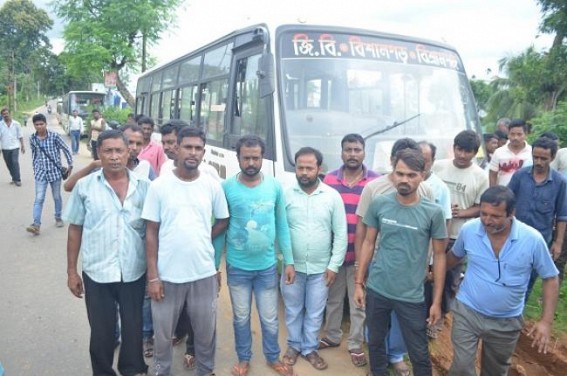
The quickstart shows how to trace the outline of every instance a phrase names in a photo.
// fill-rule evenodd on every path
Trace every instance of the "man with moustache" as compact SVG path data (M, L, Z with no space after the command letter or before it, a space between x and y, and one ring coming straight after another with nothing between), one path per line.
M431 376L432 370L426 333L426 325L434 326L441 317L441 299L443 282L445 274L445 241L447 235L443 211L437 204L421 197L417 191L424 176L425 161L420 151L405 149L397 153L394 160L393 179L397 192L377 196L372 202L365 215L363 220L366 225L366 233L358 256L359 268L355 277L355 301L359 307L366 306L366 313L369 338L370 367L372 375L386 375L388 364L385 341L392 311L396 313L404 340L408 349L414 375L419 376ZM433 303L428 313L425 308L423 282L425 278L430 242L433 248L434 284ZM374 250L378 234L380 234L380 241L375 255Z
M140 159L148 161L156 173L160 175L161 171L161 167L167 158L165 156L162 146L156 142L152 140L152 136L154 128L154 120L147 116L143 116L138 119L138 124L141 128L143 133L143 146L139 156Z
M296 277L294 284L286 284L282 277L281 290L285 306L285 318L288 331L287 342L288 348L282 360L293 367L299 354L318 370L326 369L329 365L317 352L319 345L318 336L322 323L329 287L333 285L338 271L343 262L347 244L347 229L345 209L341 197L338 192L320 181L319 176L323 157L319 150L304 146L295 153L295 165L297 184L286 190L286 210L290 230Z
M460 263L467 257L467 269L452 311L453 315L452 338L454 352L452 365L449 371L449 376L477 376L476 363L479 340L483 339L480 360L482 375L504 376L508 374L512 356L523 326L522 314L524 307L524 298L531 272L535 270L543 279L543 311L540 320L536 322L528 334L533 340L532 345L540 352L546 353L550 343L551 329L558 297L558 272L554 265L542 235L532 228L513 217L516 201L513 193L508 187L494 186L485 191L480 198L480 217L464 224L457 240L447 257L447 268Z
M282 187L274 178L261 172L262 163L266 147L262 139L253 135L240 137L236 145L236 152L241 172L223 182L223 187L228 203L231 216L226 237L227 245L226 249L227 280L233 311L233 324L235 336L235 344L238 361L231 370L231 376L247 376L250 367L252 338L250 322L252 294L254 294L262 331L263 352L269 367L280 375L285 376L295 375L292 366L286 365L279 359L280 349L278 342L278 279L275 250L276 240L284 259L283 284L294 284L295 276L294 262L286 211L286 201Z
M175 325L182 309L191 317L197 363L197 376L209 376L213 375L216 340L216 323L218 284L215 251L211 241L226 229L229 214L226 200L220 184L204 174L200 174L198 167L205 153L205 135L203 130L196 128L185 128L178 133L177 165L172 174L159 177L150 186L142 214L147 224L146 239L148 292L152 300L151 306L154 332L154 370L156 376L170 376L172 359L172 338ZM211 227L211 218L216 220Z
M540 137L532 145L533 166L523 167L514 174L508 186L514 194L516 199L516 206L515 217L520 221L538 230L547 244L551 253L555 259L559 257L562 249L567 221L567 181L560 173L552 169L550 165L557 152L557 142L546 137ZM537 278L537 273L533 272L526 293L526 302ZM555 233L553 231L555 225Z
M89 350L93 375L115 375L113 368L117 306L122 320L122 342L118 362L118 369L121 375L146 375L147 368L142 355L142 307L145 289L146 258L144 245L145 225L141 217L142 209L150 181L139 178L127 169L128 152L127 141L123 133L117 130L108 130L99 134L97 146L102 168L79 181L73 190L62 218L69 223L67 249L67 263L68 287L74 296L81 298L84 292L91 333ZM79 253L82 253L82 279L77 270Z
M354 245L357 221L356 210L364 187L380 175L367 168L363 163L365 156L365 140L360 134L346 134L341 141L341 157L343 161L343 166L326 174L323 182L338 191L343 201L346 213L348 236L348 245L345 259L336 276L334 283L330 285L326 309L325 326L326 335L320 339L319 350L339 346L343 334L341 328L343 316L344 295L348 293L350 326L347 347L353 364L358 367L364 367L367 363L366 355L363 349L364 337L364 325L365 317L364 310L357 308L353 301L354 287L354 277L356 266L356 258Z

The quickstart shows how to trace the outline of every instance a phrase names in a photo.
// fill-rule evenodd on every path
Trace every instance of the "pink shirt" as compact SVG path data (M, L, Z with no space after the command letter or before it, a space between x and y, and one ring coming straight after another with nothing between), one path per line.
M164 153L162 146L152 140L145 148L143 148L138 157L138 159L144 160L148 161L158 176L159 176L161 167L165 162L167 158Z

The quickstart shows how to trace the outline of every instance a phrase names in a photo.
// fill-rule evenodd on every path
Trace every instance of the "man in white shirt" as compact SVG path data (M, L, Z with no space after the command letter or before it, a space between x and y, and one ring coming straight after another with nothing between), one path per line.
M25 154L25 149L21 127L19 123L11 118L8 108L4 108L0 112L3 120L0 123L0 140L2 147L2 151L3 157L12 179L12 183L19 187L21 184L19 160L19 153Z
M77 110L73 110L72 115L69 119L69 127L72 144L72 151L73 155L78 154L79 148L80 137L84 127L83 123L83 119L79 116Z
M513 174L522 167L532 166L532 153L531 146L526 142L526 138L528 129L526 122L522 119L513 119L509 125L508 140L507 144L496 149L490 161L489 182L491 187L497 185L507 186L510 181Z

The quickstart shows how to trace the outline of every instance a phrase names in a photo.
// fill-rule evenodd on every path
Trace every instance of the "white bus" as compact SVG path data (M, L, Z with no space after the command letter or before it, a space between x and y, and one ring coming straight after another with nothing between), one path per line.
M68 134L70 134L69 123L69 118L74 110L78 110L78 115L85 120L90 116L93 109L98 109L103 113L106 93L94 91L70 91L62 97L62 100L60 112L60 122L64 130ZM86 130L82 129L81 134Z
M465 128L480 131L475 102L460 57L454 49L446 45L416 38L357 29L331 26L283 25L271 29L267 24L258 24L231 33L177 59L141 76L137 84L136 113L148 115L159 125L170 119L179 118L193 125L203 127L207 136L206 162L214 166L223 179L239 171L235 151L235 143L242 135L253 134L261 136L268 144L262 171L286 182L293 178L294 153L303 146L315 147L324 154L324 171L340 167L340 141L346 133L360 133L366 140L366 164L372 169L382 172L389 171L389 155L392 144L401 136L433 142L438 148L437 158L448 157L452 152L453 137Z

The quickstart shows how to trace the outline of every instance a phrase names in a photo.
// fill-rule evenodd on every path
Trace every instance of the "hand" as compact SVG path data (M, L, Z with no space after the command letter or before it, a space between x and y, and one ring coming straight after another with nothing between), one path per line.
M295 270L293 265L286 265L285 268L284 272L285 274L285 284L289 285L294 283L295 279Z
M217 292L220 293L222 280L222 276L221 271L217 271L216 278L217 276L218 290Z
M101 168L101 161L99 160L94 160L90 162L89 166L91 171L97 169L97 168Z
M336 273L328 268L325 273L326 286L329 287L335 282L336 276L337 273Z
M353 299L357 307L363 309L365 306L365 294L363 286L360 284L355 284Z
M550 251L554 260L557 260L559 257L561 253L562 249L562 245L561 245L554 241L551 246L550 249Z
M22 146L20 149L21 153L24 154L25 154L25 148Z
M430 309L429 314L429 318L428 316L427 321L428 327L432 327L437 324L439 320L440 320L442 315L441 313L441 309L440 304L433 304Z
M531 347L537 346L539 353L543 352L545 355L547 352L550 338L551 328L551 324L547 323L543 321L537 321L533 326L529 332L527 337L533 337L533 341Z
M163 284L161 280L156 281L151 283L148 283L148 293L151 299L157 301L159 301L165 297L164 291Z
M451 205L452 217L454 218L458 218L459 216L459 209L460 211L458 204L453 204Z
M83 283L81 278L77 272L68 275L68 287L72 294L78 298L82 298L83 292L84 292L83 287Z

